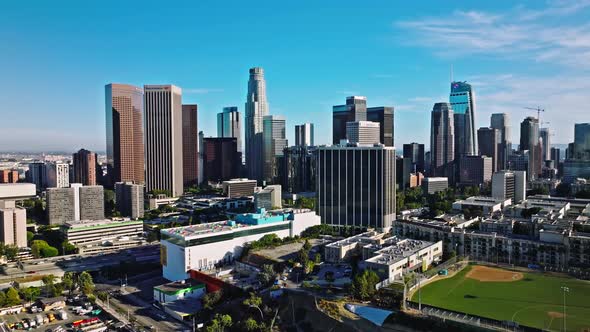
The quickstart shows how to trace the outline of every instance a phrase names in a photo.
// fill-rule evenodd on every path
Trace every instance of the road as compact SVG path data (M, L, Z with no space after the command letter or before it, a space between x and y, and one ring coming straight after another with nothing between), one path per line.
M75 272L90 271L96 271L108 266L117 265L122 261L153 262L159 262L159 244L143 246L124 250L118 252L101 254L97 255L76 255L60 256L51 258L30 260L22 262L22 269L15 263L10 263L3 268L3 274L0 274L0 281L7 280L34 275L52 274L58 276L62 276L67 271Z

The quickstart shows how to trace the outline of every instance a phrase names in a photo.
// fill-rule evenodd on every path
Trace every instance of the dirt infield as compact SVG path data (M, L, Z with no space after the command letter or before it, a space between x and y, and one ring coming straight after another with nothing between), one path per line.
M523 279L523 274L519 272L509 271L491 267L477 265L472 267L470 271L466 275L466 277L480 281L489 282L511 282Z
M549 311L551 312L547 312L548 316L552 318L563 318L564 316L564 314L559 312Z

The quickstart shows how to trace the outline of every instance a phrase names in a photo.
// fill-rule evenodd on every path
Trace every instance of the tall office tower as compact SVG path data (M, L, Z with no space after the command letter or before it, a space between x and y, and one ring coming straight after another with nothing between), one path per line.
M279 179L283 190L290 193L313 192L316 190L316 183L317 149L312 146L292 146L284 149L283 155L280 159Z
M182 105L182 144L183 154L182 152L183 160L183 183L186 187L193 185L198 184L198 133L197 110L197 104L189 104L187 105Z
M15 205L15 201L11 200L0 200L0 242L7 245L15 245L18 247L27 247L27 233L26 226L27 222L26 214L26 210Z
M144 156L143 114L144 110L143 89L130 85L113 83L105 86L106 108L106 123L107 173L108 179L107 183L111 186L116 182L129 181L140 184L145 183Z
M199 131L198 136L198 182L199 184L203 183L204 179L204 157L203 159L204 144L203 146L204 135L203 131Z
M314 127L313 123L306 123L299 125L295 125L295 146L314 146Z
M431 115L430 154L431 152L431 176L438 177L447 177L451 179L454 177L454 169L453 164L455 156L454 143L455 143L454 134L454 121L453 110L449 103L436 103L433 108Z
M346 105L337 105L333 106L333 144L339 144L341 140L346 139L346 127L348 122L367 121L367 112L366 97L360 96L351 96L346 98Z
M392 227L396 210L395 149L391 147L379 146L355 146L334 145L318 147L317 170L317 193L318 207L317 212L321 217L322 223L335 226L344 227L349 226L362 229L372 228L386 231Z
M563 167L563 181L567 183L572 183L578 178L590 179L590 123L576 123L574 130L574 142L569 144L566 153L566 158Z
M475 156L463 155L460 160L460 163L459 167L460 171L460 175L459 182L463 185L478 186L491 180L492 173L492 158L488 156Z
M550 136L552 135L549 128L540 128L539 133L540 140L541 144L541 157L542 161L549 160L550 160L551 156L550 152L551 150L551 143Z
M451 87L450 100L451 106L454 112L454 136L455 144L454 148L455 158L457 161L461 155L478 155L478 148L475 123L475 95L471 85L464 82L452 82Z
M278 162L277 157L283 156L283 149L289 145L286 138L286 122L284 117L275 115L266 115L263 120L263 133L264 141L263 139L264 162L264 180L268 183L274 182L278 176Z
M215 138L212 137L208 138L203 138L203 181L217 183L239 177L241 162L241 155L237 149L237 139L232 137Z
M483 156L487 156L492 158L492 172L497 172L500 168L500 149L502 149L501 136L500 131L494 128L489 128L483 127L478 129L477 133L478 137L479 153Z
M97 172L97 157L96 153L84 149L80 149L79 151L73 154L73 183L80 183L84 185L91 186L96 185L97 181L96 170Z
M355 143L367 145L371 145L380 143L380 124L376 122L364 121L358 121L354 122L347 122L346 127L346 137L350 143Z
M173 85L144 85L146 159L146 191L151 192L155 190L166 192L176 198L183 194L183 137L181 89Z
M232 137L237 138L238 152L242 153L241 127L240 114L237 106L233 106L229 107L224 107L222 112L217 114L217 137Z
M386 146L394 147L394 107L389 107L381 106L379 107L373 107L367 108L367 117L366 115L368 121L377 122L380 124L380 142Z
M528 149L529 153L529 157L527 175L529 181L537 178L541 171L541 148L539 140L539 126L538 119L533 117L527 117L521 122L520 129L520 143L519 150L522 152Z
M246 166L249 178L259 181L263 181L264 173L263 136L263 117L269 114L266 92L266 85L263 68L256 67L249 70L248 92L245 105L245 134Z
M550 160L554 161L555 168L558 164L559 165L561 159L560 156L560 149L558 148L554 148L552 147L550 151Z
M498 164L498 169L508 169L508 158L512 151L511 130L510 122L508 114L504 113L495 113L491 115L491 127L498 130L500 134L500 145L498 149L498 154L499 156L497 166Z
M46 164L43 162L34 162L28 164L28 170L26 173L26 180L27 182L35 184L37 191L41 191L47 187L47 180L46 175L47 173L46 168Z
M115 189L116 209L120 212L123 217L129 217L133 219L142 218L144 215L144 190L143 185L134 184L129 182L120 182L115 184Z
M17 183L19 179L19 175L17 170L0 170L0 183Z
M46 165L46 169L47 173L46 176L47 182L47 186L53 188L64 188L69 186L69 164L61 162L54 162Z
M425 172L425 159L424 144L421 144L413 142L408 144L403 144L403 157L404 159L408 158L411 162L412 173L419 172Z
M526 171L500 171L492 174L492 197L500 199L512 199L512 203L518 203L522 201L526 198Z

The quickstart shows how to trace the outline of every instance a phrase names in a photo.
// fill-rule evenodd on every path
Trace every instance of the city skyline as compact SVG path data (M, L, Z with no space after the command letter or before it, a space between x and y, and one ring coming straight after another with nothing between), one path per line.
M436 3L427 2L404 8L399 5L384 4L355 8L351 1L319 7L310 2L280 12L274 17L254 24L240 17L240 8L207 8L210 12L204 15L198 7L186 9L205 25L223 14L240 24L256 28L265 42L276 43L279 54L248 47L238 60L217 53L246 45L241 33L230 35L234 28L193 28L176 19L168 25L133 23L123 19L133 8L123 6L110 22L102 22L100 31L93 28L105 9L97 7L89 17L79 14L87 10L72 5L62 13L40 5L26 10L17 3L7 4L2 16L11 50L1 55L2 63L12 63L4 72L15 80L0 83L3 89L3 109L29 115L36 120L24 123L15 117L7 119L8 127L0 136L0 151L60 151L73 152L83 147L93 151L105 152L102 86L112 81L140 86L147 84L175 84L183 89L185 102L200 104L199 122L207 137L215 135L215 115L228 105L239 105L238 110L244 115L243 96L248 88L245 83L248 68L259 66L265 68L270 113L284 115L287 120L287 139L294 143L294 125L312 120L317 129L316 144L330 144L331 108L350 95L365 95L373 105L393 106L396 111L395 141L428 143L430 110L435 102L448 102L450 67L454 65L453 80L471 83L477 94L476 128L488 125L490 113L507 112L510 116L513 142L518 141L520 121L533 113L522 108L541 106L547 110L542 116L556 136L551 139L557 144L566 144L574 139L570 123L585 122L583 105L590 103L588 72L587 45L565 43L555 36L564 35L583 40L590 38L590 31L586 26L577 30L576 25L588 10L588 4L563 1L540 4L530 1L520 5L504 2L494 5L474 5L445 9L450 17L440 22L433 19L441 12ZM218 50L209 55L185 56L192 48L172 45L170 52L147 50L151 41L140 39L144 32L161 31L151 38L159 41L167 31L177 33L173 41L195 41L206 44L212 41ZM337 22L337 17L352 8L368 17L353 25ZM147 5L144 22L161 16L159 23L165 22L175 8L162 12ZM281 22L304 15L311 26L295 29ZM334 59L331 52L321 50L338 45L351 52L347 59ZM316 38L295 46L288 40L300 40L309 33L311 29L320 29ZM530 48L532 31L540 31L540 45ZM21 91L39 91L39 98L24 98ZM122 37L112 35L123 24L130 27ZM553 23L560 21L552 28L534 23L537 18ZM360 42L352 49L342 45L351 37ZM87 35L71 31L77 23ZM428 45L444 43L448 52ZM113 48L95 48L108 41L113 43ZM48 19L59 23L44 31ZM265 15L276 7L260 8ZM558 58L559 51L565 51L568 57ZM412 35L412 43L405 39L408 34ZM124 44L131 38L137 39L128 45ZM503 36L512 30L513 37ZM304 102L298 97L302 94L306 95ZM443 33L446 22L450 29ZM49 10L47 17L39 14ZM352 74L356 80L346 80Z

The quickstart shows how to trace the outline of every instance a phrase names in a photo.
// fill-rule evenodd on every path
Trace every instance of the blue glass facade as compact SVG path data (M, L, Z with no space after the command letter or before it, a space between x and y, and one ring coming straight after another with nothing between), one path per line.
M465 155L478 155L477 138L475 127L475 99L473 90L471 85L465 82L452 82L451 87L450 100L451 106L454 112L455 147L455 159L460 161L460 156Z

